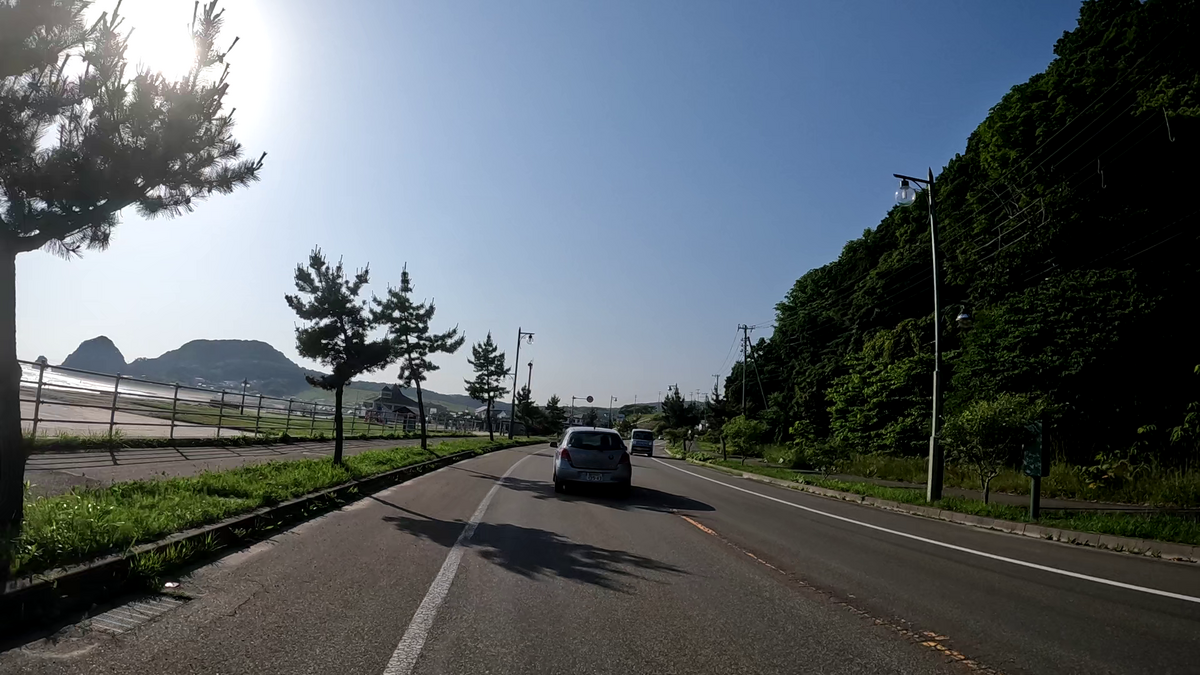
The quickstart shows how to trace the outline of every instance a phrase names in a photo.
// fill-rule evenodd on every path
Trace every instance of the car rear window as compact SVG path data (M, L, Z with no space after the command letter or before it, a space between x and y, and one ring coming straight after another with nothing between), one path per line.
M636 430L632 432L632 438L638 440L653 440L653 436L652 432L648 431L640 431Z
M624 445L617 434L609 432L573 432L570 437L568 445L572 448L581 449L600 450L604 451L611 450L623 449Z

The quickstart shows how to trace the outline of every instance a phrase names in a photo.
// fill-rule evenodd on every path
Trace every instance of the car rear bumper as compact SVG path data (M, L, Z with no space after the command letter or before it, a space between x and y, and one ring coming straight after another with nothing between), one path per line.
M653 444L633 444L630 448L630 452L652 454L653 450Z
M631 480L631 467L625 463L615 470L607 470L576 468L560 461L556 465L555 476L557 481L602 484L614 484L621 485L628 484Z

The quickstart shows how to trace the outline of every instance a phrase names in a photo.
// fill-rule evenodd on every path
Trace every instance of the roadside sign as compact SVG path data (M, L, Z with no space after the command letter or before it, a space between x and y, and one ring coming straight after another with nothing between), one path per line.
M593 396L590 396L590 395L586 397L586 401L589 403L595 402Z
M1049 476L1049 462L1045 461L1043 443L1043 425L1041 421L1037 421L1025 427L1029 433L1029 440L1025 447L1023 466L1023 473L1028 476L1035 477L1044 477Z

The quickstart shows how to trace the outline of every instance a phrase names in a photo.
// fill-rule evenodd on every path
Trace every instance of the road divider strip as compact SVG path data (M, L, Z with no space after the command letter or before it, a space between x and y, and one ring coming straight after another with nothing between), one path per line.
M958 552L1058 575L1122 589L1199 604L1200 597L1196 597L1118 581L1012 558L928 538L873 524L781 499L737 486L687 470L656 458L651 458L660 464L681 472L725 487L824 517Z
M449 552L438 573L435 577L392 656L384 670L384 675L410 675L421 653L429 632L456 576L465 548L476 530L493 498L503 483L516 469L520 464L533 455L529 454L518 460L496 481L480 503Z

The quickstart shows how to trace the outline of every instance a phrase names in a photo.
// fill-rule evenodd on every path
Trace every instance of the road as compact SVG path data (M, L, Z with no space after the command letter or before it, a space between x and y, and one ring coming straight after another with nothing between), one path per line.
M338 673L372 675L455 673L1111 673L1195 673L1200 667L1200 568L1187 565L989 532L850 504L743 480L665 458L635 458L635 489L628 501L590 493L555 495L550 484L549 447L501 451L455 465L373 495L193 572L179 586L192 599L137 627L115 628L99 619L0 655L0 673Z
M163 437L168 435L170 420L121 411L113 412L107 409L59 403L45 399L36 411L39 420L38 437L51 437L61 434L88 435L104 435L109 432L110 424L125 437ZM174 431L175 438L211 438L217 435L217 427L177 422ZM21 404L22 429L24 433L32 433L32 420L35 415L35 402L23 400ZM221 436L239 436L246 433L237 429L221 428Z
M31 483L33 495L44 496L66 492L75 486L99 486L121 481L195 475L204 471L224 469L276 460L329 456L333 453L333 441L229 447L129 448L125 449L40 453L29 456L24 478ZM344 453L348 456L369 450L418 445L420 440L369 439L344 441ZM427 439L431 446L451 439L435 437Z

